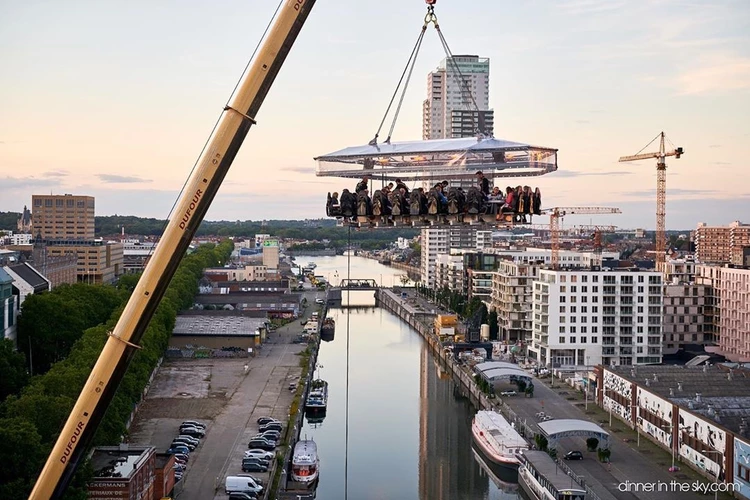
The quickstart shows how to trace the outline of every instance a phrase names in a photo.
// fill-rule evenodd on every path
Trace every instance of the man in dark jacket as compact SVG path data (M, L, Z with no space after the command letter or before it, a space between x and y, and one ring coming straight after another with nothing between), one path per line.
M368 182L370 178L370 176L369 175L365 175L360 182L356 185L355 192L357 194L364 190L368 190Z
M490 192L489 180L484 176L482 171L478 171L475 175L476 175L478 182L478 187L486 199L489 196Z

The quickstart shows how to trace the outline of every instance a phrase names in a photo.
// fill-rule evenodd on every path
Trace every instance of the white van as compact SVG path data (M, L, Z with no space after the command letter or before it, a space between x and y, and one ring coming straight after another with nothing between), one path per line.
M225 493L229 494L233 492L249 492L259 494L263 491L263 487L255 482L252 477L231 476L227 476L225 484Z

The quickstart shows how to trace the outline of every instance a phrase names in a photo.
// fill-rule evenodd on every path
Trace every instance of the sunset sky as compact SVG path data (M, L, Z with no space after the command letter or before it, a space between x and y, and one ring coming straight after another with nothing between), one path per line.
M452 52L490 57L490 105L495 111L495 137L559 148L559 172L525 182L542 188L545 206L619 206L623 215L596 218L594 222L655 228L655 162L617 163L618 156L636 153L661 131L687 152L680 160L668 159L667 229L692 229L699 220L719 225L750 218L750 3L746 0L696 1L663 0L475 1L439 0L435 10ZM99 2L75 0L56 2L0 0L0 211L20 211L33 194L70 193L96 196L97 213L165 218L277 4L276 0L252 0ZM422 0L383 0L372 2L318 0L207 217L230 220L323 217L326 192L354 186L356 181L316 177L314 157L349 146L367 143L373 136L421 27L425 6ZM421 140L421 116L427 76L444 56L433 28L427 33L393 140ZM579 217L565 222L587 224L590 218Z

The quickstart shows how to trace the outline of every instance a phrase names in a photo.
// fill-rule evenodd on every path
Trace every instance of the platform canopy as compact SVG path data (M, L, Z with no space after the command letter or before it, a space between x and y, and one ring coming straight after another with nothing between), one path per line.
M521 370L519 366L513 363L507 362L493 361L486 362L480 363L474 366L475 371L486 371L491 369L500 368L506 368L510 369Z
M517 177L530 177L543 175L557 170L557 149L537 146L493 138L463 138L372 144L351 147L317 157L317 176L356 178L371 175L374 179L391 180L439 180L473 179L477 171L482 171L487 178Z
M486 379L491 382L498 380L507 379L511 382L515 382L521 380L528 382L531 381L531 376L522 370L509 368L494 368L478 372Z
M538 425L550 444L563 438L572 437L593 437L606 445L599 447L604 448L609 448L609 434L605 430L595 423L586 420L572 419L554 419L538 423Z

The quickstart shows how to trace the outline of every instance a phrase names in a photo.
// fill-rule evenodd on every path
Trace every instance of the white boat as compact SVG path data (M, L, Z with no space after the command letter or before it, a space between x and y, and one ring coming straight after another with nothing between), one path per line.
M306 402L306 409L309 411L323 411L327 408L328 390L328 383L321 379L316 379L312 381L309 393Z
M483 453L493 462L500 465L517 469L521 462L520 455L529 449L529 445L526 441L507 421L501 414L493 411L478 411L472 422L472 432L474 440Z
M317 446L315 442L311 440L301 440L296 443L293 454L291 476L294 481L305 483L312 483L318 478L319 472L319 458L317 452Z
M586 489L574 478L565 473L547 453L542 451L527 451L523 456L523 462L519 469L519 484L528 497L534 500L585 500L587 493Z

